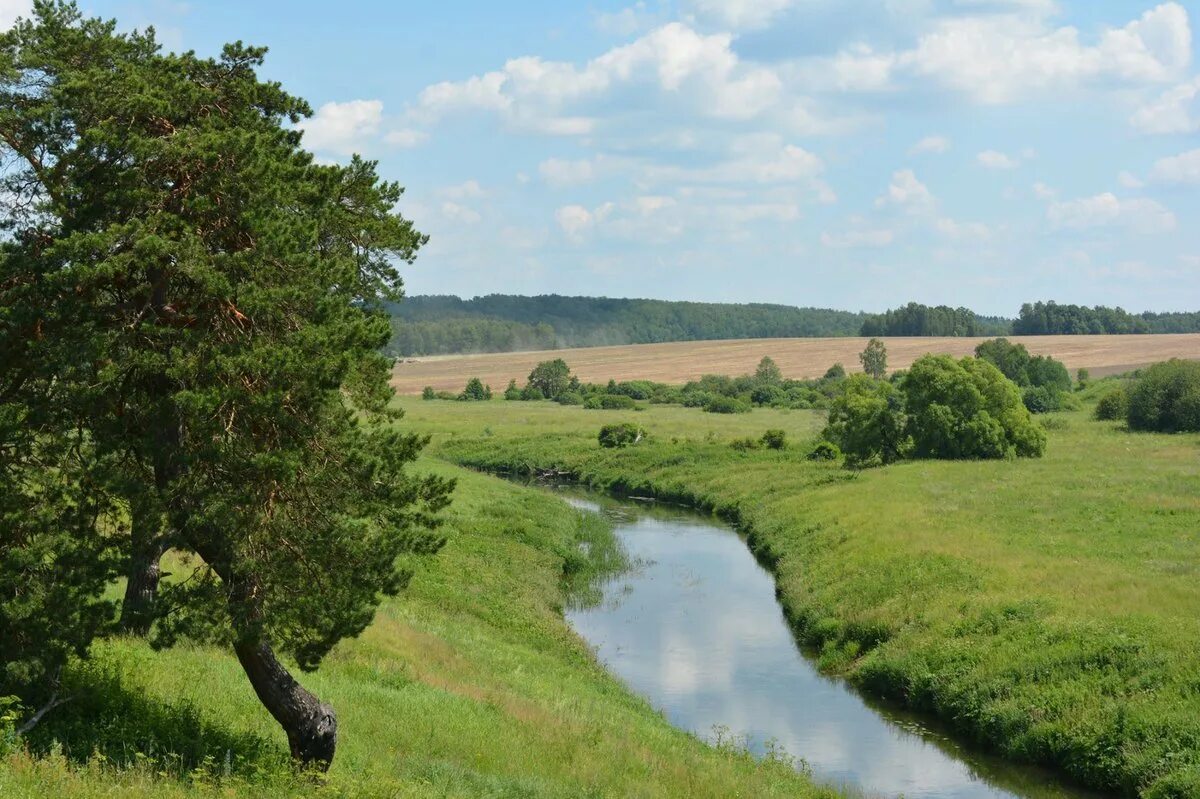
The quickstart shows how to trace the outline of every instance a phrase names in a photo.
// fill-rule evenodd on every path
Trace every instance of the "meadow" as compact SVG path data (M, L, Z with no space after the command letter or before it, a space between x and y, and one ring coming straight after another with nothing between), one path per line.
M1080 783L1117 794L1159 798L1200 796L1200 537L1200 435L1131 434L1118 423L1093 421L1090 413L1101 383L1084 393L1084 410L1041 416L1050 438L1042 459L981 462L914 461L859 473L805 458L822 420L818 412L763 410L740 416L718 416L691 409L653 406L641 411L590 411L544 403L461 403L402 399L412 425L433 433L435 452L454 461L489 471L561 472L603 490L668 499L716 513L739 527L758 556L776 575L780 599L800 639L817 650L822 666L887 702L936 715L971 741L1015 759L1052 766ZM649 431L649 439L627 449L603 450L595 441L601 424L627 420ZM730 446L771 428L786 429L792 446L783 451Z
M796 379L819 378L833 362L841 362L849 372L859 370L858 356L868 339L845 337L704 341L614 346L533 352L438 356L400 359L393 372L392 385L400 394L419 394L426 385L438 390L459 391L470 377L478 377L501 392L510 379L523 385L532 368L540 361L560 357L566 359L573 372L585 383L640 379L681 384L708 374L751 374L762 356L771 356L787 376ZM1194 358L1200 351L1200 334L1165 335L1103 335L1023 336L1018 339L1034 355L1052 355L1072 370L1088 368L1094 377L1125 372L1150 363L1175 357ZM891 369L904 369L925 353L969 356L984 338L956 337L885 338Z
M289 765L283 735L257 702L234 657L223 649L187 645L156 653L141 641L118 639L100 644L90 662L72 669L67 690L74 698L51 713L30 738L42 758L17 752L0 759L0 795L34 799L72 797L560 797L793 796L831 799L842 794L815 786L783 760L757 761L736 747L714 748L675 728L603 670L561 617L569 582L579 588L617 563L610 531L596 515L581 513L545 493L427 459L418 465L460 480L447 526L448 544L437 557L422 561L407 593L386 603L362 637L341 643L318 672L300 679L337 707L342 725L338 758L324 777L297 776Z

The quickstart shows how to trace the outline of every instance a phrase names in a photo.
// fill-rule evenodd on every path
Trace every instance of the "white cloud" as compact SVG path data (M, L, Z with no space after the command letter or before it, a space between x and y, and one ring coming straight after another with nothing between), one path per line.
M441 211L444 217L451 221L471 225L478 224L481 220L481 215L473 209L455 202L447 200L441 204Z
M549 184L557 187L576 185L591 181L596 175L595 163L590 159L570 160L553 158L542 161L539 165L539 173L543 180Z
M1152 9L1122 28L1105 30L1094 44L1083 44L1078 30L1072 27L1049 29L1041 18L1010 14L949 17L938 21L930 32L922 35L914 49L898 55L896 66L934 81L947 88L964 92L979 102L989 104L1007 103L1034 92L1075 87L1093 81L1117 81L1135 83L1162 82L1177 78L1191 60L1191 31L1187 12L1179 3L1167 2Z
M839 234L832 234L824 231L820 237L821 244L826 248L835 249L880 248L890 245L894 240L894 232L888 229L850 231Z
M383 103L378 100L354 100L346 102L330 102L321 106L314 116L297 124L304 132L304 144L314 151L327 151L347 156L361 148L364 142L378 133L382 120Z
M935 222L935 229L944 236L957 241L980 241L989 239L992 234L991 228L984 223L972 222L959 222L948 217L942 217Z
M602 32L619 36L629 36L647 28L653 23L654 15L648 12L645 2L637 2L632 6L613 12L593 12L593 21L596 28Z
M756 183L760 184L810 182L823 171L824 165L819 157L799 146L787 143L778 134L754 134L737 138L731 148L731 158L712 166L704 167L652 166L645 170L645 177L652 181L690 181L708 183Z
M1038 199L1047 200L1054 199L1057 195L1057 191L1048 185L1040 181L1033 184L1033 190L1035 195Z
M1020 160L1005 153L994 150L987 150L979 153L976 157L976 161L982 166L989 169L1006 170L1014 169L1020 165Z
M438 195L444 198L453 200L474 199L479 199L485 197L486 193L479 182L475 180L469 180L459 184L443 187L438 190Z
M1150 172L1150 180L1156 183L1200 185L1200 149L1196 149L1178 155L1161 159L1156 162Z
M28 17L32 8L32 0L0 0L0 31L6 30L12 26L18 17Z
M384 141L389 145L402 148L410 148L418 146L427 141L429 137L428 133L420 130L408 128L402 128L387 132L384 136Z
M1144 187L1145 183L1135 175L1128 171L1121 171L1118 175L1118 182L1123 188L1132 189L1139 189Z
M574 204L561 207L555 211L555 220L569 240L578 242L582 240L584 234L593 227L595 220L594 214L590 210L580 205Z
M755 29L764 27L780 14L795 4L797 0L687 0L686 8L701 18L733 30Z
M1146 198L1138 198L1123 200L1110 193L1106 193L1070 201L1052 203L1047 210L1047 218L1054 228L1080 230L1101 227L1119 227L1145 234L1169 232L1177 228L1177 220L1174 213L1156 201Z
M946 152L951 148L951 142L947 137L939 135L932 135L924 138L917 142L909 151L910 155L930 153L938 154Z
M1188 133L1200 130L1200 103L1195 102L1200 93L1200 75L1189 81L1175 86L1165 92L1154 101L1138 109L1131 118L1131 124L1143 132L1151 134L1169 134Z
M875 203L877 207L897 206L907 208L911 210L920 210L931 206L934 202L933 195L925 185L919 181L911 169L906 169L894 172L886 193L878 198Z

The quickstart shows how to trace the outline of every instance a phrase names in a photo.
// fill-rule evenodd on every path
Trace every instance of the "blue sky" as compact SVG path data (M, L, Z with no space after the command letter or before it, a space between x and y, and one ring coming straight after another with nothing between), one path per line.
M405 279L412 293L562 293L725 301L760 301L877 310L910 300L970 306L982 312L1013 315L1022 301L1041 299L1162 310L1200 309L1200 82L1193 31L1198 4L1053 0L758 0L441 2L85 0L83 8L131 26L155 25L167 46L214 54L222 42L238 39L271 47L265 74L311 102L317 113L306 125L306 142L324 160L359 152L380 161L382 173L408 187L400 209L433 238ZM0 24L28 2L0 0Z

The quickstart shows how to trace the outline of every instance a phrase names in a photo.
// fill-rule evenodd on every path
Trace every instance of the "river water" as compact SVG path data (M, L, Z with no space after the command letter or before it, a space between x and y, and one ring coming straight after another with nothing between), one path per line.
M871 705L844 682L822 676L796 644L776 599L773 577L760 566L735 531L708 516L656 503L613 499L572 488L553 489L578 508L608 515L634 567L602 584L603 600L594 606L567 610L568 623L593 647L606 667L680 727L710 741L732 737L760 754L775 746L806 762L817 781L856 788L867 795L910 799L1095 799L1096 795L1065 786L1044 771L1016 765L964 748L924 720Z

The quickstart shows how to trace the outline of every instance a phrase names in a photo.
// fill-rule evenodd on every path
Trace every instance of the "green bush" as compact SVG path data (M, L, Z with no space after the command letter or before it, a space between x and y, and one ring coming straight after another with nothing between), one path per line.
M521 400L528 401L538 401L543 400L547 397L539 387L532 385L527 385L521 392Z
M844 379L846 376L846 372L842 364L840 362L832 365L826 372L823 377L823 380L828 381L835 381Z
M584 403L584 408L589 409L618 410L633 410L637 408L636 402L630 397L623 395L604 394L589 396Z
M635 444L644 438L644 434L639 426L629 423L621 423L603 426L598 435L598 440L601 447L606 448L621 448Z
M914 456L947 459L987 459L1017 456L1039 457L1045 452L1046 434L1034 421L1023 403L1017 386L1003 375L997 367L984 359L966 358L956 362L952 357L927 355L914 363L903 382L908 432L912 439Z
M822 440L817 443L807 457L813 461L836 461L843 455L837 445L831 442Z
M489 386L485 386L480 379L476 377L472 377L468 381L463 391L457 398L461 401L489 401L492 397L492 392Z
M685 389L681 395L681 404L685 407L704 407L710 403L715 395L708 392L697 390L689 390Z
M751 451L759 448L760 444L758 440L748 437L737 439L729 443L731 448L738 451Z
M1103 421L1112 421L1125 420L1128 414L1129 406L1129 395L1125 387L1119 387L1102 396L1097 403L1094 413L1095 419Z
M1076 378L1076 390L1083 390L1087 388L1090 383L1090 373L1088 369L1084 368L1077 369Z
M1029 386L1022 390L1022 401L1024 405L1031 413L1042 414L1063 409L1064 397L1063 392L1044 386Z
M582 394L571 391L566 391L560 395L556 400L558 404L566 406L578 406L583 405L584 401Z
M457 400L459 396L452 392L446 391L439 391L435 393L434 398L442 400Z
M583 404L583 409L596 410L602 408L600 396L598 395L590 395L585 398Z
M823 438L845 454L848 465L857 467L894 462L905 456L911 445L905 430L906 418L903 409L903 395L891 384L859 374L845 379L842 392L833 400Z
M778 385L768 384L755 387L751 393L751 401L754 405L761 406L769 406L784 401L787 395Z
M436 399L437 395L435 390L430 386L425 386L422 391L422 395L421 396L423 400L432 400Z
M1130 392L1127 419L1130 429L1163 432L1191 432L1200 431L1200 362L1173 359L1146 368Z
M725 414L748 413L751 409L750 404L742 400L735 397L719 396L713 396L703 408L704 412Z
M517 385L515 379L510 381L504 393L504 399L510 401L518 401L523 399L523 392Z
M770 449L777 450L783 450L787 447L786 432L780 429L770 429L765 431L761 439L763 445Z

